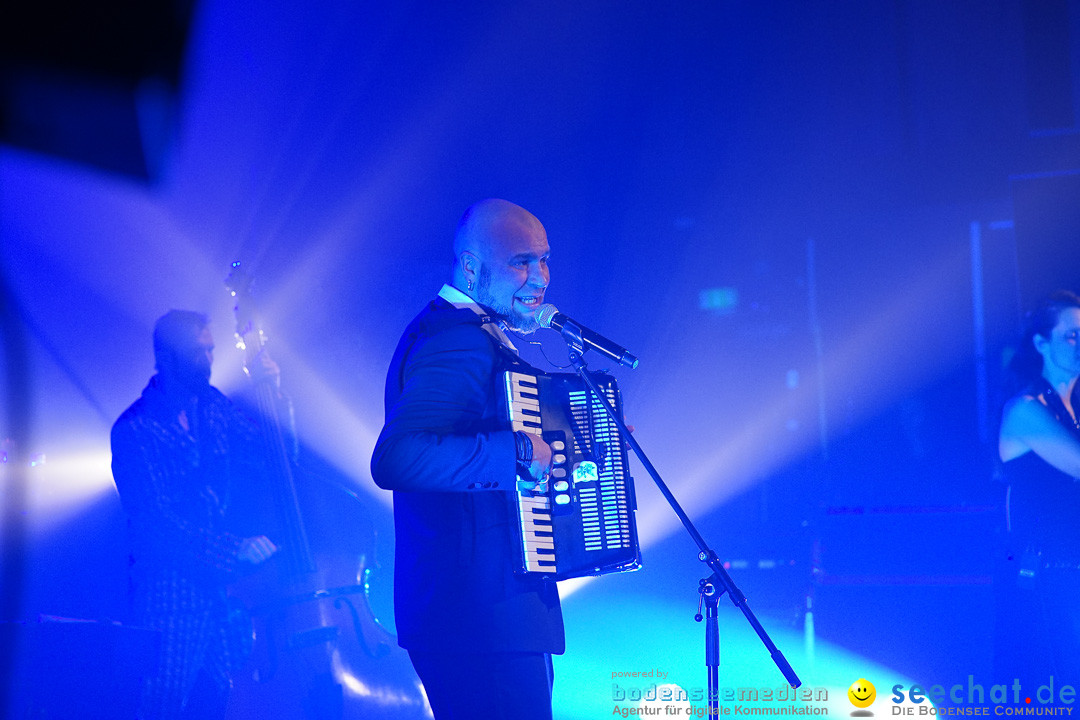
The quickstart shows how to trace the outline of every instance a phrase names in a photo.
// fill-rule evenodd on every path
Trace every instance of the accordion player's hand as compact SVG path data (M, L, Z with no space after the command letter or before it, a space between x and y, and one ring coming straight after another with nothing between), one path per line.
M535 493L546 493L552 465L553 454L549 445L540 437L533 435L531 439L533 448L533 457L529 467L529 478L519 478L519 488L523 490L529 490Z

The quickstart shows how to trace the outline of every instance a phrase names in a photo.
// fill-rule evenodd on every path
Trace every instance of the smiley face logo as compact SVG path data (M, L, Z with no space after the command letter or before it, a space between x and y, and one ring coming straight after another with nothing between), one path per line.
M848 697L850 701L855 707L862 708L867 708L873 703L876 697L876 690L873 684L863 678L861 678L851 685L848 690Z

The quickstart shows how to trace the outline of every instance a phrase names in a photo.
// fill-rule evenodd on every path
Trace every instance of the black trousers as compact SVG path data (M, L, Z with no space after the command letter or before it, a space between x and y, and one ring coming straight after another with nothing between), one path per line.
M1047 568L1037 578L1037 588L1043 613L1044 629L1051 652L1052 665L1049 673L1061 682L1074 683L1080 678L1080 570Z
M409 650L409 655L425 689L436 720L551 720L552 712L551 704L553 681L551 654L529 653L428 652Z

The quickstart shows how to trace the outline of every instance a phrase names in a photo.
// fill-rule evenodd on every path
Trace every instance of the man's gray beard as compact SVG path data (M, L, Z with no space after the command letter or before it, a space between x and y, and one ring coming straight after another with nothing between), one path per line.
M510 329L524 335L531 334L541 328L535 319L530 317L526 318L517 317L518 323L513 325L508 317L503 316L499 319ZM527 321L527 325L522 324Z
M496 320L508 328L522 334L530 334L541 328L534 315L523 316L517 313L510 307L500 306L490 294L490 284L491 276L490 271L485 265L481 265L477 288L477 297L479 302L492 312Z

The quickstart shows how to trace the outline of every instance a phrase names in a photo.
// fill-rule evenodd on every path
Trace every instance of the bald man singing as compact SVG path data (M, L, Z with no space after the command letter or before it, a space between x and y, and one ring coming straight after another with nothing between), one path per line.
M545 483L551 466L552 451L542 439L512 430L499 405L503 371L524 366L507 331L530 333L539 327L534 315L542 303L549 281L547 236L542 223L526 209L504 200L488 199L471 206L460 221L455 238L452 278L406 329L394 355L387 378L385 398L386 421L372 457L372 476L381 488L393 490L396 535L395 610L400 645L408 650L438 720L476 719L551 720L552 655L564 652L562 612L554 582L516 575L515 518L507 496L520 486L529 489Z

